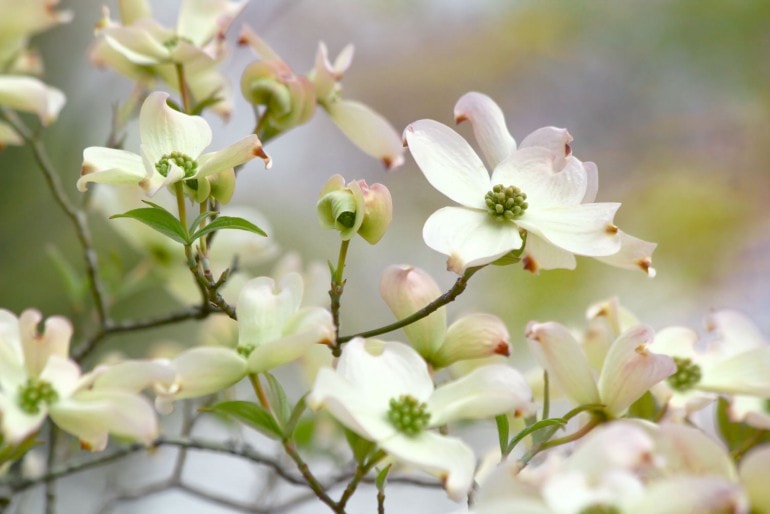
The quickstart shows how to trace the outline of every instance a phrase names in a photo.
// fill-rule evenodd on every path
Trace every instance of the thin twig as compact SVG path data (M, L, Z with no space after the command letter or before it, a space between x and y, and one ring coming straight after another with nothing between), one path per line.
M338 342L341 343L347 342L355 337L370 337L390 332L411 324L431 314L441 307L453 301L466 289L469 279L478 271L484 267L480 267L468 268L462 276L458 278L452 288L424 307L411 315L396 322L382 327L338 338Z
M108 308L103 284L99 275L98 257L93 245L92 238L85 213L74 205L65 192L58 173L52 164L44 145L12 111L2 108L1 112L5 119L31 148L33 155L56 201L69 219L74 228L83 251L91 294L93 298L100 325L104 326L109 323Z

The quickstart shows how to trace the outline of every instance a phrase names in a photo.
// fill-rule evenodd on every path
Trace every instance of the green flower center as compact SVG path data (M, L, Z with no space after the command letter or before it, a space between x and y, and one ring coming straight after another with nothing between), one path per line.
M599 503L585 507L579 511L579 514L621 514L621 510L615 506L604 504Z
M242 345L239 344L236 348L237 353L243 357L247 359L254 350L256 348L255 345L250 344L246 344Z
M427 410L427 404L423 402L419 402L416 398L408 395L403 395L398 398L391 399L389 404L388 419L394 425L398 431L403 433L408 436L414 436L418 434L427 426L430 419L430 414Z
M165 48L169 50L173 49L181 42L186 42L192 44L194 43L188 38L177 35L176 34L162 43Z
M184 154L175 151L168 154L163 155L155 165L156 170L164 177L167 177L172 163L181 168L184 173L184 178L188 178L195 175L198 167L197 161Z
M29 378L25 384L19 387L18 394L18 404L23 411L28 414L38 414L40 411L40 404L43 403L50 405L58 399L58 395L49 382L32 378Z
M515 186L504 186L499 184L494 186L492 190L485 195L485 201L490 215L499 221L509 220L510 221L520 218L528 207L528 203L526 201L527 195Z
M692 388L701 381L702 375L700 367L689 358L673 357L674 361L677 366L676 372L667 379L670 386L677 391L686 391Z

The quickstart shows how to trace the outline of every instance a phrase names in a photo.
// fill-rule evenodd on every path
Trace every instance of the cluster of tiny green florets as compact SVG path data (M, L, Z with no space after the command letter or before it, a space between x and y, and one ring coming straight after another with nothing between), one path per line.
M428 425L430 418L430 414L427 410L427 406L424 402L420 402L414 397L407 395L403 395L398 398L391 399L389 404L388 419L399 431L409 436L413 436L418 434Z
M55 402L58 398L58 395L49 382L29 378L25 384L19 387L18 394L18 404L22 410L28 414L38 414L40 411L40 404L45 403L49 405Z
M174 35L162 43L165 48L170 50L174 49L180 42L185 42L190 44L194 44L191 39L178 35Z
M506 220L514 220L520 217L524 213L528 206L526 201L527 195L515 186L504 186L499 184L494 186L492 190L485 195L485 202L488 208L489 213L495 218L501 221Z
M155 165L156 170L163 176L167 177L172 162L182 169L184 173L184 177L188 178L195 175L198 165L197 161L182 153L174 151L161 157Z
M255 347L255 345L247 344L239 344L236 349L237 353L243 357L248 358L250 354L254 351Z
M672 388L678 391L685 391L690 389L700 382L702 375L700 367L689 358L673 357L674 362L677 366L677 371L666 380Z

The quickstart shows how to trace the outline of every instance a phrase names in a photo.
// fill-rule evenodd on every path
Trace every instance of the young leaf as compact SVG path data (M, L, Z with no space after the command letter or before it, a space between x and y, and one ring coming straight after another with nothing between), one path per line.
M135 209L122 214L113 215L110 219L121 218L129 218L137 220L183 245L191 244L192 240L188 239L188 235L186 229L176 217L169 212L157 206L152 207Z
M376 447L375 443L368 441L345 427L344 431L347 441L353 453L354 458L358 465L363 465L368 455L372 453Z
M262 229L250 222L242 218L227 216L220 216L201 229L194 233L191 237L191 241L193 241L216 230L235 229L252 232L266 237L267 235Z
M207 217L213 216L219 213L215 211L207 211L202 213L194 219L190 225L189 231L193 233L200 223Z
M251 402L243 401L226 401L201 410L208 412L230 416L255 429L267 436L276 439L281 439L283 434L281 429L276 422L271 413L259 405Z
M285 428L289 420L291 413L291 407L283 388L276 378L268 372L264 373L268 383L268 389L267 391L269 403L271 407L274 411L278 422L280 426Z
M375 484L378 491L383 491L385 487L386 483L387 476L392 466L392 463L386 466L381 470L378 473L375 480Z
M504 455L508 445L509 429L509 424L507 416L503 414L495 417L498 432L499 444L501 452Z
M288 439L291 438L296 428L302 414L306 408L306 404L305 399L307 395L306 393L304 396L300 398L292 411L286 424L285 425L284 433L284 437Z

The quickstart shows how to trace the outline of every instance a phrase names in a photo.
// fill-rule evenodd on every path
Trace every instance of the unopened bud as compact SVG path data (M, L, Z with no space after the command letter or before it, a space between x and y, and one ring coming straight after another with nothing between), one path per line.
M368 186L364 180L358 182L364 197L365 207L364 219L358 231L359 235L371 244L375 244L382 238L391 222L393 214L392 199L389 190L384 185L377 183Z
M380 287L380 293L386 303L397 319L401 320L411 315L426 306L441 295L441 291L436 283L426 271L407 265L392 265L385 270L381 278ZM403 330L411 344L419 354L428 360L432 358L444 340L446 332L446 315L445 308L441 307L426 317L404 327Z
M437 368L444 367L461 360L475 359L495 355L509 356L511 351L508 331L504 323L497 316L481 313L474 313L463 317L454 322L447 330L444 342L432 358L431 363Z

